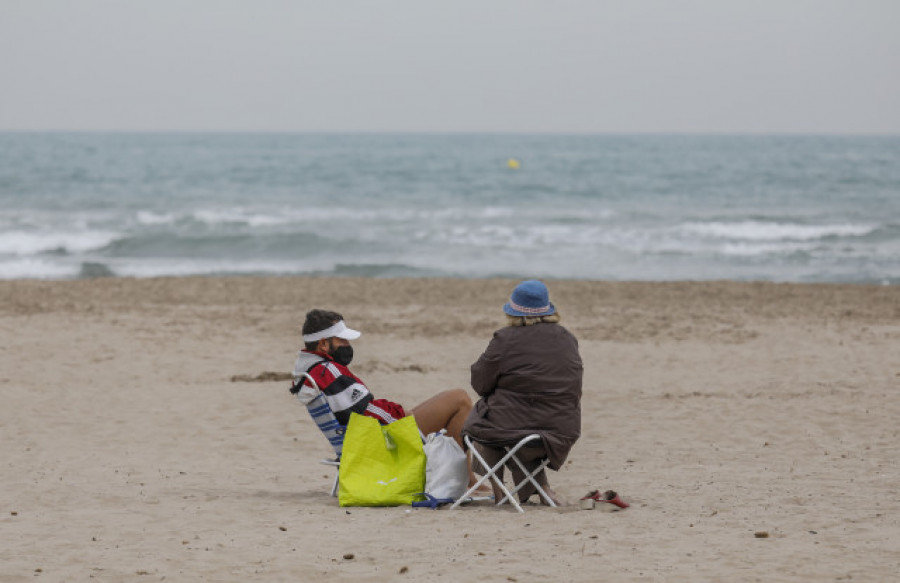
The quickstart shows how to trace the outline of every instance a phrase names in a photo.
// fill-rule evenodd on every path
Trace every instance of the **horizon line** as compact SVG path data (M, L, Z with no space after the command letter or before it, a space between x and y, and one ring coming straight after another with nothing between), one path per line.
M473 136L484 135L507 136L561 136L582 137L603 136L690 137L853 137L900 137L900 131L890 132L789 131L785 130L752 131L744 130L714 131L658 131L642 130L620 131L597 131L479 130L250 130L228 129L67 129L10 129L0 128L0 134L99 134L122 135L285 135L396 135L419 136Z

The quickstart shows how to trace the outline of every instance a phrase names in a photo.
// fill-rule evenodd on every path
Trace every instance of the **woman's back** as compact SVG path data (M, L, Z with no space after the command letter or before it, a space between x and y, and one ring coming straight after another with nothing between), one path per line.
M551 459L551 468L558 469L564 461L571 447L580 435L580 402L582 387L583 367L575 337L560 324L543 322L521 326L509 326L496 331L487 349L471 367L472 388L483 397L476 404L463 430L478 439L489 441L512 441L534 432L541 434Z

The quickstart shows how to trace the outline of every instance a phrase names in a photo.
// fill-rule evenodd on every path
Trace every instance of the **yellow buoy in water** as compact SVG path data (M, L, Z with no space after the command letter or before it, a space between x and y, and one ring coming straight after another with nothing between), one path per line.
M517 159L513 158L509 158L507 164L510 169L517 169L520 167L520 163Z

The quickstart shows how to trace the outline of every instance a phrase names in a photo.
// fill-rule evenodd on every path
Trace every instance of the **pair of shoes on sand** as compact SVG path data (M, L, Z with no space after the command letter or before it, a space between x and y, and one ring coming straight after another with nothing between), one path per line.
M592 500L596 502L612 504L622 509L628 508L630 505L622 500L616 492L611 490L608 490L602 493L598 490L593 490L580 499L583 500Z

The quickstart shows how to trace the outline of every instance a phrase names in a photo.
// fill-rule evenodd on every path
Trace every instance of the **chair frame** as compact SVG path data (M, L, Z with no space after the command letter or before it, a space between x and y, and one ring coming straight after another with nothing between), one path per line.
M320 464L331 466L335 469L335 474L330 494L331 497L337 497L337 492L339 485L339 477L340 459L320 459Z
M499 445L488 442L479 442L464 434L464 441L474 460L480 461L481 466L486 469L486 473L450 507L451 511L470 499L474 492L486 481L491 480L505 495L496 505L499 506L506 502L511 503L520 514L524 512L515 495L520 489L530 482L544 501L551 507L558 506L534 478L541 472L545 471L549 463L549 458L545 457L535 470L529 472L515 454L528 444L536 441L540 442L543 438L538 434L531 434L511 445ZM514 488L510 491L496 473L511 461L517 465L525 477L516 485L513 479ZM491 467L473 445L477 442L490 447L501 447L506 450L505 455L495 464Z
M331 466L335 469L335 475L329 496L336 497L339 485L340 456L335 449L336 457L332 459L324 459L320 460L320 464ZM296 380L303 379L308 381L313 389L318 392L319 388L317 384L310 374L305 372L298 376ZM324 432L325 430L316 420L308 406L307 409L319 429ZM333 419L333 423L339 424L330 408L326 402L325 407L328 407L328 411ZM345 426L340 426L345 430ZM334 442L331 447L335 447ZM328 435L323 433L326 437Z

